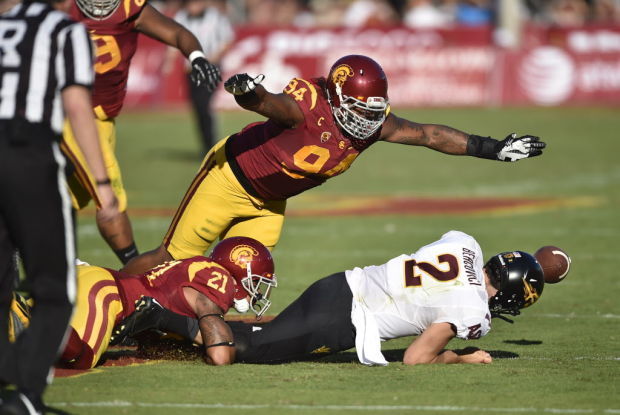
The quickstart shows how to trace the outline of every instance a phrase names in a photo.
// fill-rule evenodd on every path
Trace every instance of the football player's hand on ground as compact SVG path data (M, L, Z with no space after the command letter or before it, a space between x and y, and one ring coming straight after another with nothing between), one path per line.
M483 350L477 349L469 353L462 354L458 357L460 357L461 363L482 363L487 364L493 362L493 359L489 353Z
M191 65L192 68L190 77L195 86L200 87L205 87L209 92L213 91L221 80L221 76L219 68L203 57L197 57L192 60Z
M527 135L516 138L516 133L512 133L503 140L498 143L495 148L498 160L514 162L526 158L541 155L547 143L540 141L539 137Z
M224 83L224 87L226 91L234 95L243 95L254 90L264 79L265 76L262 73L254 78L245 73L242 74L236 74L231 77Z

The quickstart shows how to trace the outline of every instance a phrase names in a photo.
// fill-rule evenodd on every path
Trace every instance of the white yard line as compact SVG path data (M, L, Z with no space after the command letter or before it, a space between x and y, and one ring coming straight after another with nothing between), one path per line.
M152 408L195 409L268 409L293 411L298 410L302 411L306 410L315 411L319 410L340 411L403 411L456 412L491 412L514 413L542 413L565 414L620 414L620 409L601 409L575 408L505 408L483 407L450 406L413 405L295 405L243 404L235 404L165 403L133 402L123 401L104 401L102 402L61 402L49 403L53 407L94 407L117 408L137 407Z
M574 313L566 314L556 314L551 313L547 314L540 314L536 315L536 314L529 315L529 317L557 318L568 319L576 318L589 319L599 318L608 319L616 319L620 318L620 315L616 314L607 313L603 314L572 314Z

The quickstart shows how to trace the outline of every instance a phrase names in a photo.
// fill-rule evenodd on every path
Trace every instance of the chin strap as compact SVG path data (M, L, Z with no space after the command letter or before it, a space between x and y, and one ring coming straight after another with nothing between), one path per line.
M514 321L503 315L498 313L494 314L492 312L492 318L498 318L507 322L511 324L514 324Z

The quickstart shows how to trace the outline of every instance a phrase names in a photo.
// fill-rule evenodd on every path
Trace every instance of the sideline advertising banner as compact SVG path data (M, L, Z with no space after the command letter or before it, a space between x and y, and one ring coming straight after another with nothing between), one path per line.
M281 91L293 77L309 78L326 75L331 64L341 56L355 53L371 56L381 64L388 76L390 101L394 107L422 107L525 105L620 105L620 27L597 27L573 29L546 29L538 27L528 32L527 46L513 52L493 45L491 28L458 28L439 30L413 30L401 27L355 29L263 29L239 28L235 42L222 62L223 79L235 73L265 74L264 86L273 92ZM126 107L172 106L185 103L186 84L183 61L179 58L171 72L165 73L161 70L166 47L143 36L131 67ZM213 103L217 109L236 109L234 99L219 88Z

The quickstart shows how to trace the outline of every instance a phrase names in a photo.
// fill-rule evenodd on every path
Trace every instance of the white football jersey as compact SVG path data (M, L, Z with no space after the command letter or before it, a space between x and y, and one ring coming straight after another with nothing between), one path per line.
M382 265L364 267L346 271L346 277L353 294L352 321L356 328L356 346L360 360L363 364L387 364L380 352L380 341L401 337L420 334L433 323L449 322L456 328L458 338L475 339L489 333L491 321L483 271L483 259L480 247L474 238L462 232L450 231L439 240L423 247L413 254L399 256Z

